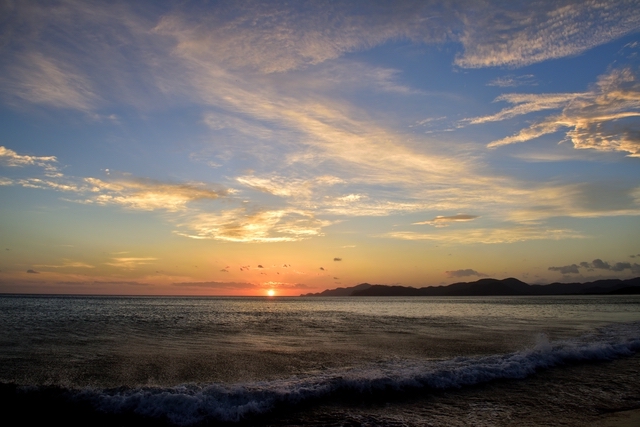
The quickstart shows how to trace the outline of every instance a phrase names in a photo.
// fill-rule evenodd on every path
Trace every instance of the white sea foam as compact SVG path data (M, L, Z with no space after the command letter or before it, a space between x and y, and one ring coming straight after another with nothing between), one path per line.
M387 391L409 391L419 389L443 389L458 388L499 379L523 379L539 370L575 361L591 361L608 360L630 355L640 350L640 323L613 326L576 339L551 342L542 335L534 347L514 353L477 357L463 357L440 361L398 361L348 370L329 370L319 374L279 380L228 385L217 384L201 385L189 385L167 388L143 388L110 390L84 390L80 396L92 399L100 410L117 413L130 412L149 417L165 418L174 424L185 425L197 424L205 420L238 421L250 416L268 412L278 407L290 406L315 399L331 397L340 393L348 393L352 395L383 393Z

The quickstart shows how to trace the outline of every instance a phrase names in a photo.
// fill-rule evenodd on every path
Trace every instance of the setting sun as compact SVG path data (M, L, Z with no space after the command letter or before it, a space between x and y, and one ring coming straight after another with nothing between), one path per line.
M270 297L275 295L275 291L272 289L271 289L267 291L267 295L270 296Z

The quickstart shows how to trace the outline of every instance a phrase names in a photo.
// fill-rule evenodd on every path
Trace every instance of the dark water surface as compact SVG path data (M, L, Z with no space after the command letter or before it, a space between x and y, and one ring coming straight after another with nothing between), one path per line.
M76 413L107 425L146 424L211 425L226 423L276 425L551 425L563 418L566 425L583 425L604 412L639 407L640 296L456 297L268 298L193 298L0 296L0 380L5 410L24 411L31 407L71 421Z

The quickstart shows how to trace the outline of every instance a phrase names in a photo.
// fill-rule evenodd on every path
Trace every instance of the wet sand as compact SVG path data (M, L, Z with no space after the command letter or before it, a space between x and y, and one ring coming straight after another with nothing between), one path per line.
M358 403L328 403L308 410L277 417L259 425L276 426L398 426L463 427L471 425L479 427L535 427L546 426L585 427L640 427L640 353L630 357L612 361L578 363L541 371L537 374L524 380L502 380L457 390L431 393L419 393L415 396L377 402L373 401Z
M636 427L640 426L640 409L633 410L621 411L603 416L602 419L592 424L592 427Z

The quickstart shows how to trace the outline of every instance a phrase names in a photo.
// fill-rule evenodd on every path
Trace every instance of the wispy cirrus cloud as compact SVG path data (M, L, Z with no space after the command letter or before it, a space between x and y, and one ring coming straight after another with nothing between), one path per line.
M9 66L4 77L0 79L8 82L4 87L4 92L33 104L40 104L58 108L72 109L82 111L92 111L100 98L93 88L91 80L73 67L72 65L47 56L39 52L30 52L21 55Z
M626 152L631 157L640 157L640 83L636 72L628 68L613 71L600 77L598 81L588 92L572 94L510 94L499 97L497 101L505 101L516 105L493 115L465 120L472 125L503 120L525 114L552 109L562 110L557 114L548 116L513 135L491 142L488 147L493 148L510 144L529 141L539 137L561 131L565 131L565 138L571 141L575 149L591 149L601 151L611 151Z
M527 74L525 75L509 75L501 77L496 78L489 82L486 86L508 87L529 86L533 86L537 85L534 74Z
M4 146L0 146L0 165L11 167L15 167L36 166L41 168L45 171L45 175L49 177L61 177L57 164L59 162L55 156L37 156L20 154Z
M250 283L242 282L230 282L204 281L202 282L181 282L173 283L171 286L183 288L207 288L211 289L232 290L248 290L261 288L259 286Z
M329 221L316 219L312 212L292 209L250 211L245 207L230 210L217 212L206 212L193 215L186 220L179 224L179 229L187 229L186 233L178 230L177 234L196 239L212 239L233 242L277 242L296 241L323 235L322 227L329 225Z
M455 222L466 222L471 221L479 217L478 216L465 214L456 214L458 215L446 216L437 216L431 220L413 223L415 225L431 225L437 227L446 227Z
M127 208L143 210L163 210L174 212L186 209L188 203L200 200L214 200L229 194L229 190L223 189L214 190L202 184L187 183L181 184L166 183L148 179L134 178L123 178L116 180L106 181L96 178L85 178L90 196L82 201L86 203L93 203L103 205L119 205Z
M28 188L51 190L77 194L83 198L71 200L89 204L110 205L117 205L127 208L143 210L163 210L171 212L185 210L188 203L203 200L213 200L230 195L234 190L201 183L171 183L131 176L130 174L120 174L107 180L91 177L81 178L64 175L58 171L57 160L56 156L36 156L20 154L12 150L0 145L0 164L12 167L22 167L32 165L39 166L45 170L44 177L32 177L8 179L3 177L2 185L16 185Z
M292 197L299 199L307 199L312 196L316 188L330 186L337 184L344 183L344 180L333 176L319 176L313 179L301 179L275 175L265 177L249 176L240 176L236 178L237 182L252 189L270 194L287 198Z
M57 162L57 158L54 156L39 156L23 155L19 154L14 151L3 146L0 146L0 162L7 166L17 167L31 165L36 165L42 167L48 167Z
M424 240L452 244L464 243L465 244L474 244L478 243L487 244L510 243L533 240L559 240L575 238L584 238L585 236L574 230L568 229L548 228L532 225L526 226L518 225L491 228L475 229L467 229L463 231L430 233L420 233L404 231L390 232L377 237L400 239L403 240Z
M45 179L32 177L32 178L17 179L12 181L12 185L18 185L26 188L41 189L68 192L73 192L78 193L87 191L87 187L80 182L76 182L72 179L65 178L64 180L47 178Z
M152 264L158 259L154 257L116 257L111 259L111 262L105 263L105 264L110 266L128 270L134 269L140 266Z
M313 288L310 286L305 284L299 283L290 283L274 281L268 281L262 283L262 288L267 287L274 288L279 290L308 289Z
M198 53L205 61L214 58L230 69L247 68L268 73L288 71L338 58L346 53L378 45L389 40L406 39L422 43L440 43L453 40L462 43L464 50L455 60L457 66L473 68L507 65L517 67L556 58L574 55L627 34L640 26L640 15L633 0L590 2L568 0L557 2L518 3L509 6L460 0L459 1L379 2L374 5L368 2L334 3L330 5L305 2L303 8L291 8L279 2L259 3L248 2L239 7L235 4L233 16L222 2L218 9L201 15L196 26L187 9L163 16L156 30L178 38L178 48ZM599 20L590 19L599 15Z
M495 114L491 115L467 119L463 119L462 123L477 124L500 121L535 112L562 108L583 94L577 93L562 93L560 94L505 94L496 98L495 102L504 101L514 105L514 107L506 108Z
M639 196L640 189L612 181L595 183L563 184L559 183L537 186L522 190L519 194L513 193L517 197L521 197L520 201L528 201L509 208L507 219L516 222L534 222L555 217L593 218L608 216L640 215L640 200Z
M91 119L100 118L99 110L116 101L123 101L138 107L149 108L162 97L147 89L163 92L161 73L154 71L157 66L166 69L172 68L171 60L165 59L168 46L162 38L151 33L161 13L150 1L135 12L126 2L105 3L98 1L63 0L55 4L11 2L2 4L2 14L7 18L3 23L5 29L3 33L0 90L13 105L41 105L47 107L76 110L87 114Z
M83 262L77 261L67 260L63 260L63 264L43 264L35 265L35 267L42 268L52 268L56 269L61 268L95 268L95 266Z
M456 65L467 68L475 68L499 66L519 67L556 58L572 56L637 30L640 26L640 14L634 0L591 2L566 0L550 2L513 3L509 5L493 6L469 6L469 13L462 14L463 30L460 40L464 47L464 53L455 60ZM591 18L598 15L597 21Z
M451 23L455 18L454 12L448 4L435 1L428 3L429 8L422 2L407 2L400 5L395 2L381 2L374 5L367 2L342 2L327 4L304 2L294 6L277 2L246 2L241 5L234 3L231 9L228 3L222 2L216 7L199 15L197 19L199 25L195 25L191 11L184 9L163 16L156 28L159 33L176 37L178 50L195 54L207 61L215 60L230 69L248 69L266 73L282 72L320 63L337 58L346 53L377 45L391 39L404 37L429 42L446 40L450 33L442 22ZM438 15L441 19L426 23L424 19Z
M181 282L173 283L172 286L182 288L204 288L220 290L257 290L271 288L281 290L290 289L288 290L303 289L308 289L309 286L302 284L268 281L260 284L256 284L243 282L227 282L207 281L205 282Z

